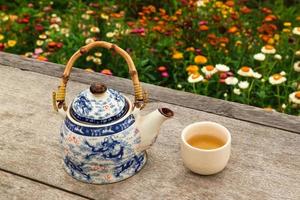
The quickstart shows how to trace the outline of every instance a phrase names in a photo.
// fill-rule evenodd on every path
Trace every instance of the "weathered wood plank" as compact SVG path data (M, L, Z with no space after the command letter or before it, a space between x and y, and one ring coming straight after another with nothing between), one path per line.
M190 93L175 90L144 83L143 86L149 93L150 98L157 101L169 103L182 106L223 116L264 125L290 131L296 133L300 133L300 118L295 116L274 112L268 112L260 108L255 107L208 97L197 95ZM0 52L0 64L44 74L51 76L61 77L64 66L47 62L41 62L34 60L25 58L15 55ZM114 88L125 93L133 94L131 81L123 78L102 75L98 73L87 73L80 69L74 69L71 75L71 80L75 80L79 82L88 84L94 81L101 81Z
M83 200L88 198L84 198L56 189L18 176L7 173L0 170L0 199L3 200L51 200Z
M144 112L151 110L158 106L164 106L171 107L175 112L175 117L164 124L156 144L148 151L149 159L144 169L137 175L123 182L107 185L91 185L79 182L68 176L63 170L59 142L59 128L61 121L60 117L51 110L51 90L57 86L58 79L40 74L22 71L18 69L0 66L0 119L0 167L7 170L29 177L46 182L69 191L73 191L82 195L97 199L181 199L265 199L293 199L298 200L300 196L300 154L299 150L300 142L300 135L276 129L191 109L165 103L149 103ZM226 126L232 133L232 155L226 170L214 176L200 176L192 173L183 166L179 153L180 132L187 125L195 121L202 121L209 120L218 122ZM83 89L87 88L87 85L71 81L69 87L69 99Z

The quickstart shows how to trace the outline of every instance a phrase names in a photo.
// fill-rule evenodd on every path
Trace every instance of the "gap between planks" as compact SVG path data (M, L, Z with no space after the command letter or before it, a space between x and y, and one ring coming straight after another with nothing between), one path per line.
M38 183L52 188L55 189L68 193L74 195L84 198L88 200L96 200L93 198L87 197L87 196L76 193L72 191L67 190L63 188L55 186L45 182L29 177L22 175L11 171L5 170L7 169L0 168L0 171L16 176L32 181Z

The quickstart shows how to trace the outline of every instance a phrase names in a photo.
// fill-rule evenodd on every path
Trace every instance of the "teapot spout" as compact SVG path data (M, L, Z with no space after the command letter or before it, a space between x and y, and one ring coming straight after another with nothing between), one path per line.
M141 142L139 146L139 151L143 151L149 148L156 140L157 136L158 136L160 127L164 121L170 118L174 115L173 111L167 108L160 108L145 116L139 117L137 124L137 130L139 131L141 138Z

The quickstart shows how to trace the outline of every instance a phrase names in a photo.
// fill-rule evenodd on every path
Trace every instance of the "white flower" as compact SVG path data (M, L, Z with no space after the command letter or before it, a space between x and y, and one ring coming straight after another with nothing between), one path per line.
M265 82L266 80L265 79L261 79L261 82Z
M278 60L282 60L282 56L280 54L276 54L275 53L274 58Z
M98 65L101 65L102 63L101 59L99 58L94 57L93 60L94 63Z
M47 35L46 34L42 34L38 36L40 37L39 38L43 40L47 39Z
M82 18L86 20L89 20L90 19L90 15L86 14L82 14L81 17Z
M226 72L230 71L230 68L227 66L223 64L216 64L216 68L217 70L222 72Z
M196 6L199 7L204 7L207 5L204 3L207 3L203 0L199 0L196 2Z
M87 44L91 43L95 41L93 38L87 38L85 41L86 45Z
M212 75L218 72L218 70L214 67L212 65L208 65L203 67L202 66L201 71L206 75Z
M198 73L196 74L191 74L188 78L188 82L190 83L194 83L202 81L204 78L203 76Z
M103 13L101 15L102 20L103 19L108 20L109 18L109 16L107 14Z
M236 85L238 83L238 79L235 77L228 77L225 79L225 83L228 85Z
M182 85L181 84L177 84L177 88L181 89L182 87Z
M289 98L290 102L297 104L300 104L300 91L296 91L298 92L294 92L289 95Z
M101 30L97 27L91 27L90 30L92 33L99 33L100 31Z
M52 29L56 30L54 31L59 31L60 29L59 25L57 24L51 24L49 28Z
M285 77L280 74L273 74L273 75L269 77L269 82L273 85L277 85L282 83L286 81L287 80L286 77Z
M298 61L294 63L293 67L296 72L300 72L300 61Z
M36 43L37 46L42 46L44 43L44 41L42 40L37 40Z
M241 67L238 71L237 73L242 76L247 77L252 77L253 75L253 71L250 67L244 66L245 67Z
M86 58L86 61L90 61L94 59L94 56L90 55L89 54Z
M295 34L296 35L300 35L300 27L294 27L292 31L294 35Z
M281 71L280 74L280 75L285 76L286 74L286 72L285 71Z
M226 98L228 95L229 94L225 93L222 95Z
M241 94L241 92L239 88L234 88L233 91L234 94L239 95Z
M249 82L247 81L240 81L238 84L238 86L242 89L247 89L249 86Z
M108 32L107 34L106 32L106 37L110 38L115 36L115 33L113 32Z
M262 74L258 73L259 72L254 72L253 75L254 78L259 79L262 77Z
M253 56L255 60L262 61L264 61L266 57L265 54L261 53L258 53Z
M261 52L267 54L275 54L276 53L276 49L271 45L266 45L262 47Z
M286 104L282 104L281 108L282 106L282 109L286 109L287 105L286 107Z
M102 53L100 52L96 52L93 54L97 57L101 57L102 55Z

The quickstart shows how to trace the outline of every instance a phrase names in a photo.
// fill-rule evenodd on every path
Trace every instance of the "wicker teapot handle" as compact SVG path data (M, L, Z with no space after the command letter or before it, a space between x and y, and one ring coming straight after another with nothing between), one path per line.
M144 93L140 84L137 71L133 62L129 54L121 48L114 44L108 42L102 41L96 41L80 48L80 50L76 51L69 60L67 64L63 74L61 83L56 92L53 92L53 104L54 110L59 111L57 110L62 108L66 111L67 110L67 106L65 102L66 90L67 83L71 72L72 67L77 59L82 55L86 53L95 47L102 47L111 50L113 50L122 56L126 61L129 68L129 72L133 83L135 95L135 101L134 103L135 107L142 109L145 105L147 101L147 95L145 91Z

